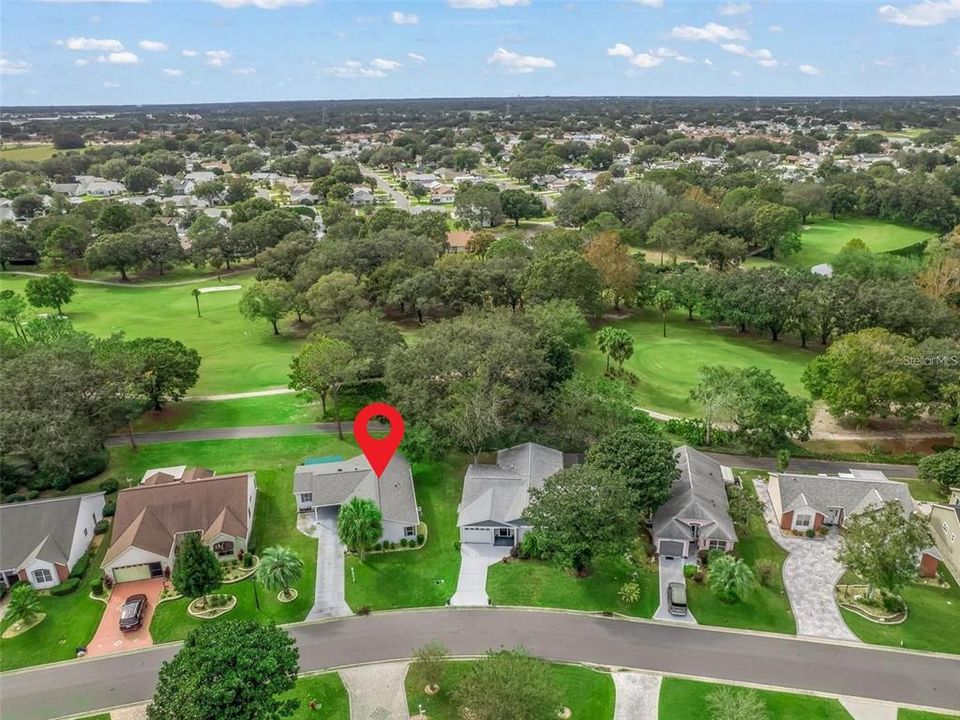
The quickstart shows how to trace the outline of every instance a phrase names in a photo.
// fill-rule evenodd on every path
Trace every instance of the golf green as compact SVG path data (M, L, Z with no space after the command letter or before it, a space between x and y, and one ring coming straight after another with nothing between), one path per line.
M874 219L858 218L835 220L824 218L809 222L802 231L800 251L786 259L785 264L794 267L810 268L821 263L830 263L848 241L854 238L860 238L872 252L887 252L910 246L930 238L935 233L919 228L899 225Z

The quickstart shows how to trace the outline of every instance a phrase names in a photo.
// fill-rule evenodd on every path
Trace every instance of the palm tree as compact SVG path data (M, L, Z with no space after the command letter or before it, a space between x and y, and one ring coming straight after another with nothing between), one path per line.
M19 583L13 588L7 610L6 615L14 621L26 625L39 614L40 606L39 595L33 587L26 583Z
M610 326L605 326L599 330L596 336L597 348L606 355L606 372L609 372L610 366L610 351L613 343L616 337L616 329Z
M745 600L756 585L754 573L748 565L741 559L725 555L717 558L709 564L709 581L711 588L720 599L727 602L735 602Z
M656 293L653 300L653 304L661 311L663 323L663 329L662 333L664 338L666 337L666 323L667 313L674 308L676 301L674 294L668 290L661 290Z
M283 598L290 598L291 594L290 588L301 579L303 571L303 561L296 553L289 548L281 546L274 546L264 550L260 557L260 564L256 572L256 579L269 590L281 590Z
M373 501L368 499L355 497L340 507L337 522L337 529L340 540L352 551L357 553L362 561L364 556L364 552L380 540L383 534L382 519L381 511Z

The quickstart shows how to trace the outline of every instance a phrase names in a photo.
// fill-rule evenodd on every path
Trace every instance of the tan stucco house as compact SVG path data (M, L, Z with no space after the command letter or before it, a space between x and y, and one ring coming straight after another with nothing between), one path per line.
M931 532L942 560L956 579L960 580L960 488L951 488L949 501L944 504L933 504L929 520Z

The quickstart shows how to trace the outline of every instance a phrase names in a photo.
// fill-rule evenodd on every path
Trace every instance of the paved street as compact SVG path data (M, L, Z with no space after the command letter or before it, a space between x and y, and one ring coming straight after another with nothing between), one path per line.
M478 608L430 610L384 613L288 627L300 647L302 672L362 663L403 659L429 639L442 641L454 655L476 655L492 648L524 646L537 655L558 661L581 661L613 666L708 677L722 680L788 687L846 696L863 697L960 711L960 657L935 656L870 647L838 644L654 622L644 622L560 612ZM0 675L0 696L5 720L39 720L143 701L151 697L160 663L176 654L177 645L160 645L149 650Z
M791 458L788 470L797 473L829 473L848 472L853 468L871 469L883 471L891 479L902 478L913 479L917 477L917 470L916 466L879 463L862 463L802 458ZM735 455L707 452L706 454L727 466L762 470L775 471L777 462L775 458Z

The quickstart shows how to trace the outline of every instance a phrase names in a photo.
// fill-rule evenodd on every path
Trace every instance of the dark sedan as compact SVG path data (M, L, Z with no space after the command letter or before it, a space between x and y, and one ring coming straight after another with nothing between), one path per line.
M130 596L123 604L119 624L120 631L131 631L139 629L142 625L143 619L147 606L147 597L143 594L138 594Z

